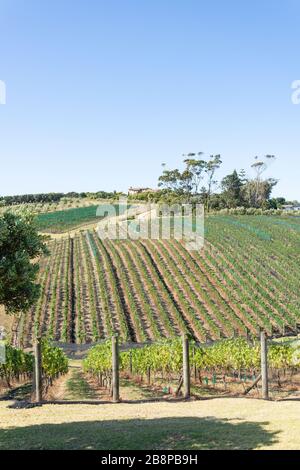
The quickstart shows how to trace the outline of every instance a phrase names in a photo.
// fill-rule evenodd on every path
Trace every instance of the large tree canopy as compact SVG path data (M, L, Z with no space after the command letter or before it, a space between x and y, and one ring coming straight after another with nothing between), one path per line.
M7 212L0 219L0 304L4 305L7 313L16 313L28 310L38 297L39 293L39 285L35 282L39 266L32 261L39 256L47 253L44 237L38 233L31 215L18 216L14 214Z
M243 174L238 174L235 169L232 173L224 177L221 182L222 193L222 197L227 207L231 208L236 207L243 206L245 203L243 196L243 188L245 181L243 178Z
M191 196L199 194L201 182L206 178L206 186L201 187L201 194L205 194L204 198L207 206L209 206L209 202L212 192L213 187L216 183L215 178L214 180L216 170L220 167L222 162L220 155L211 155L208 157L208 161L196 158L202 155L202 151L197 153L190 153L182 155L185 157L184 161L185 167L181 173L179 169L169 170L164 169L163 173L159 178L158 186L170 191L172 191L186 198L186 200L190 200Z
M178 169L170 170L165 169L159 179L158 186L164 188L160 198L165 199L173 194L176 198L178 202L200 202L204 204L207 210L228 208L243 207L263 208L264 209L280 207L280 200L270 200L273 187L278 183L274 178L263 179L262 176L269 166L276 158L272 155L267 155L261 158L255 157L254 162L251 166L255 173L255 179L247 178L244 169L239 173L235 170L230 174L224 177L219 184L216 178L216 173L222 164L221 155L210 155L204 159L197 158L203 155L202 152L194 153L184 154L184 162L185 166L182 172Z

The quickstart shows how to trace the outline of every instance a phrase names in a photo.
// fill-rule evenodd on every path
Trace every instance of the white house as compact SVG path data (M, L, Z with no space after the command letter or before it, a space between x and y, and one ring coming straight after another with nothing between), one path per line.
M287 212L294 211L300 211L300 203L299 205L287 204L288 205L284 205L283 204L282 209Z
M128 195L134 195L147 192L153 192L153 189L149 188L138 187L136 188L130 187L128 190Z

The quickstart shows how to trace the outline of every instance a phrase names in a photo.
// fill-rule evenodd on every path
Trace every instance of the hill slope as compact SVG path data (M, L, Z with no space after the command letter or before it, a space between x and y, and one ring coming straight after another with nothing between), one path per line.
M42 294L38 303L25 317L20 326L20 336L24 344L29 344L34 331L48 334L56 340L75 342L91 342L109 336L116 330L123 340L134 341L156 340L162 337L177 335L184 329L200 341L232 336L235 332L245 336L248 331L256 333L261 326L270 333L275 330L282 332L283 328L295 329L300 315L299 277L300 273L300 219L293 217L235 216L213 216L206 219L205 228L205 248L199 252L187 251L183 242L174 240L100 241L94 231L80 232L73 238L65 238L51 242L51 257L41 260L40 281L42 285Z

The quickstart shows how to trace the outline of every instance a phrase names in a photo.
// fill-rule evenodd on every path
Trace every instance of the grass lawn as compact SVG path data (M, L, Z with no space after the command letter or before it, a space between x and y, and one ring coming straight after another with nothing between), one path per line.
M0 402L0 449L104 449L108 450L125 449L137 450L142 449L300 449L300 424L299 419L300 401L270 402L248 399L223 398L198 401L171 403L164 402L139 404L131 403L88 405L87 404L49 405L28 409L9 409L8 405L14 402Z
M95 391L91 388L85 379L81 370L82 369L74 369L72 375L66 383L66 391L67 397L64 397L64 399L80 400L85 399L92 399L97 398Z

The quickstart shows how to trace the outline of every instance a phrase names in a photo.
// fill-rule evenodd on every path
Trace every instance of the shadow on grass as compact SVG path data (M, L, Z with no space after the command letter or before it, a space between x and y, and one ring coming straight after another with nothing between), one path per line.
M30 400L31 395L32 391L32 383L29 383L18 386L6 391L0 399L1 400Z
M99 450L156 450L160 449L167 450L185 450L228 449L252 449L271 446L276 440L276 433L265 430L267 422L260 423L239 421L221 420L208 417L204 418L178 417L179 418L141 419L96 421L74 422L59 424L47 424L10 428L6 430L0 428L0 449L61 449L70 450L74 449Z

